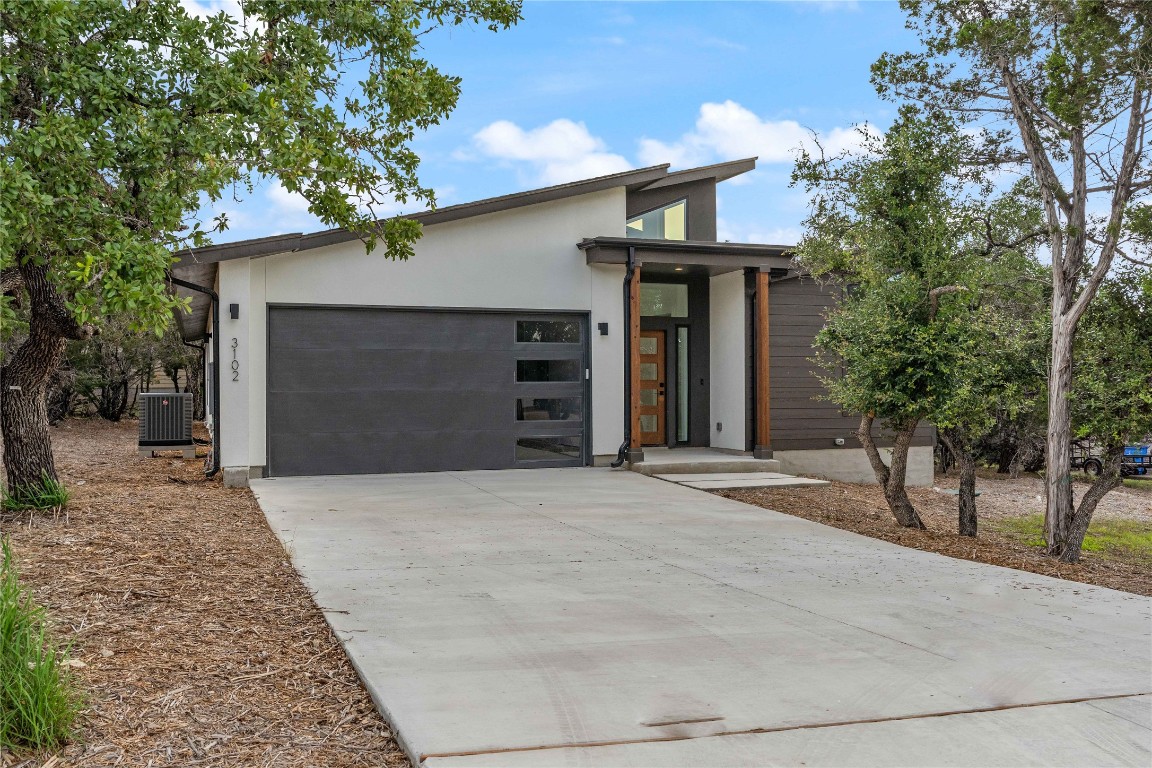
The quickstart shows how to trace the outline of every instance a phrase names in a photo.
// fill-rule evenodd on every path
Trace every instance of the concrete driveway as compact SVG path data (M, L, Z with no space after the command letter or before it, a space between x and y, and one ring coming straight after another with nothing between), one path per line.
M253 480L259 503L412 759L434 768L462 766L1073 765L1151 765L1152 750L1152 600L1134 595L911 550L621 470L539 470Z

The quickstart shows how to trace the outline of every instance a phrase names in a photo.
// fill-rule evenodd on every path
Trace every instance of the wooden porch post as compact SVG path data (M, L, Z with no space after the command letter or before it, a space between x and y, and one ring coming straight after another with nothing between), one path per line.
M755 325L754 336L755 350L754 371L755 391L754 395L755 421L754 457L758 459L772 459L771 435L770 386L769 290L770 282L770 272L762 267L756 276L755 303Z
M641 267L637 263L629 290L630 313L629 311L630 325L628 331L630 338L630 404L631 422L629 452L631 460L642 461L640 422L640 336L641 330L640 313L640 277Z

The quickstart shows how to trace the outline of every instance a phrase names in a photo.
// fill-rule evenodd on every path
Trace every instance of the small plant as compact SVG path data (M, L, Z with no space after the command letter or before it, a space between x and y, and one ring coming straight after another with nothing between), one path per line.
M0 563L0 751L18 749L37 750L57 748L68 740L80 706L66 662L66 651L60 650L47 632L45 610L34 602L26 587L20 584L14 557L7 539L1 539L2 556Z
M61 508L66 505L72 495L61 482L50 477L45 473L39 483L10 488L0 488L0 507L9 510L45 510Z

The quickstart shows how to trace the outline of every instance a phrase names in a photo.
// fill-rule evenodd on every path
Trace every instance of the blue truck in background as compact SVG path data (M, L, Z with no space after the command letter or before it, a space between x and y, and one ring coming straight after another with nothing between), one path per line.
M1152 444L1140 444L1125 446L1121 466L1121 476L1145 476L1152 477ZM1103 467L1103 462L1099 455L1094 453L1091 443L1087 441L1077 441L1073 446L1072 468L1081 470L1093 476L1099 475Z
M1152 476L1152 446L1146 445L1125 446L1121 469L1122 475L1131 475Z

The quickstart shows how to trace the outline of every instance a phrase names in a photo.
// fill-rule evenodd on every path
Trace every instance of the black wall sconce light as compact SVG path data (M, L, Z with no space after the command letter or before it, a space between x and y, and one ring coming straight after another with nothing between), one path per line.
M598 331L601 336L608 336L608 322L602 322L598 324Z
M232 320L236 320L239 319L239 303L230 303L229 306L229 315Z

